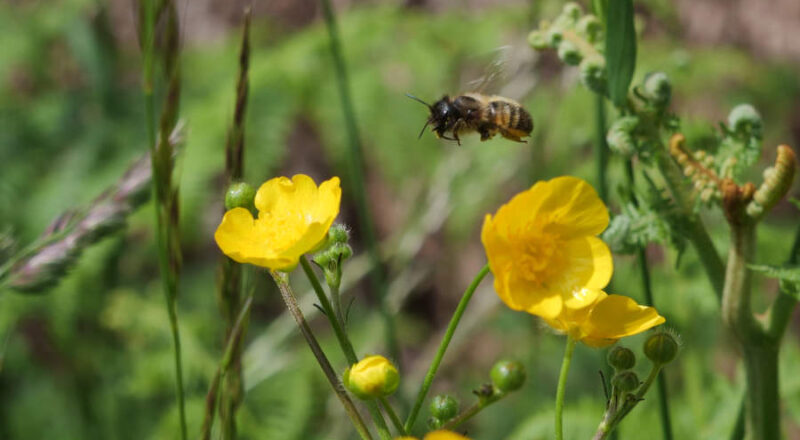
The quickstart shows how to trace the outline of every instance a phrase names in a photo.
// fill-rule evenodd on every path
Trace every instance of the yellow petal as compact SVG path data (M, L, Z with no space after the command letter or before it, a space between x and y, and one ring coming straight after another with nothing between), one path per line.
M513 264L513 256L511 246L500 231L498 231L491 216L487 214L485 217L481 233L481 239L485 249L491 270L496 276L503 270Z
M546 197L538 208L540 213L549 213L552 224L547 227L554 232L558 232L563 238L570 238L585 235L596 235L605 230L609 222L608 209L598 196L594 188L582 179L570 176L563 176L547 181L547 192Z
M468 438L454 432L445 430L439 430L432 432L428 433L424 438L424 440L469 440Z
M258 240L259 232L254 224L254 219L249 211L244 208L234 208L226 213L216 231L214 236L216 242L224 254L236 261L242 263L248 262L248 259L254 255L260 254L261 252L256 243Z
M592 236L585 236L565 242L561 251L562 255L561 259L564 263L564 269L556 281L558 287L567 295L572 293L575 288L586 287L592 289L601 289L607 285L611 278L613 271L613 259L609 248L602 240Z
M302 174L294 175L291 180L285 177L279 177L271 179L261 185L256 194L255 201L255 205L259 212L264 212L268 213L272 212L290 210L296 210L312 206L316 203L318 189L313 180L308 176Z
M499 274L495 274L495 289L502 301L510 308L515 310L524 311L545 318L552 318L558 316L562 308L562 297L559 292L546 289L517 276L513 271L505 271Z
M656 309L652 307L639 305L631 298L620 295L610 295L597 303L592 309L582 328L583 332L589 337L595 339L616 339L640 333L665 322L665 318L659 315Z

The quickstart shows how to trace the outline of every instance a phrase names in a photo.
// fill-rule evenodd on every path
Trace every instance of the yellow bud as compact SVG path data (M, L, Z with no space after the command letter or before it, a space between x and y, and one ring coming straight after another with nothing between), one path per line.
M389 360L379 354L366 357L346 370L343 379L345 387L355 395L361 399L369 399L388 396L395 392L399 384L400 377L397 369Z

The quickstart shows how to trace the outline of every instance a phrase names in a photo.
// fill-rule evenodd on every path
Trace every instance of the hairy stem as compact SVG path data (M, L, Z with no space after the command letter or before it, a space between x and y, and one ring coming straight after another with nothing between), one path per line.
M446 351L463 314L477 287L489 272L489 267L487 263L479 272L465 291L449 323L444 336L440 344L436 354L427 372L417 396L414 404L404 426L406 431L410 431L416 421L417 417Z
M362 439L367 440L372 440L372 437L360 416L352 401L346 392L337 375L319 344L300 309L293 292L284 275L275 271L269 271L279 289L289 312L294 318L302 334L333 390L339 399Z

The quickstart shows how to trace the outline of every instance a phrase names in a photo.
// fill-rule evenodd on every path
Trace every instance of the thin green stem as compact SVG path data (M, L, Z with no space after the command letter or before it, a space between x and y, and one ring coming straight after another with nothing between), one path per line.
M348 336L341 323L337 318L329 300L324 291L310 264L305 256L301 256L300 263L316 294L322 308L329 320L342 350L349 365L357 363L359 359ZM392 439L387 425L378 407L374 401L364 401L367 407L373 420L375 426L381 439Z
M300 330L333 390L341 402L344 408L362 439L367 440L372 440L372 437L360 416L352 401L346 392L337 375L313 333L300 309L293 292L284 275L275 271L269 271L281 293L283 299L290 313L294 318Z
M606 110L604 97L600 95L595 95L595 149L597 181L597 187L601 200L608 204L608 189L607 174L609 151L606 139Z
M453 429L457 427L471 418L480 412L485 406L479 401L474 404L468 408L463 412L456 417L447 422L442 428L445 429Z
M380 397L379 400L385 411L388 415L393 425L399 434L403 436L407 435L407 433L400 418L397 415L394 409L386 397Z
M441 362L463 314L477 287L489 272L489 266L487 263L479 272L465 291L451 319L435 356L427 372L417 396L414 404L404 426L406 431L410 431L414 424Z
M563 440L563 409L567 377L571 362L572 357L576 343L575 339L568 335L565 351L559 376L556 398L555 413L555 430L556 440Z
M381 316L384 322L386 344L391 357L400 361L400 350L397 342L394 319L389 310L387 301L388 287L382 259L380 253L377 235L368 206L364 173L365 165L362 147L351 96L348 75L341 47L338 29L333 9L329 0L320 0L330 42L330 49L334 63L338 90L341 100L341 105L345 121L345 126L348 137L350 150L348 155L350 184L355 199L359 223L366 239L367 248L372 264L370 275L371 284L377 294Z

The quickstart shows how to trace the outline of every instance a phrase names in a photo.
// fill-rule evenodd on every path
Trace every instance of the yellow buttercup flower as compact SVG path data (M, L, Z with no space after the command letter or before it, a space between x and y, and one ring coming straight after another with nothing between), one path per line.
M443 430L439 430L428 433L423 440L471 440L466 437L451 431ZM397 440L418 440L417 438L408 436L394 438Z
M343 385L361 399L370 399L378 397L385 397L394 393L399 386L400 376L398 370L389 360L382 356L378 355L372 355L366 357L346 370L343 376Z
M609 222L609 215L606 207L588 183L575 177L561 177L538 182L531 188L517 195L499 209L494 217L486 215L481 236L495 281L494 286L499 296L511 309L523 311L549 319L556 318L571 298L580 297L583 288L601 289L607 285L613 272L612 256L607 245L596 236L606 228Z
M640 333L665 322L665 318L659 315L656 309L652 307L639 305L631 298L620 295L609 295L600 290L592 289L582 289L580 294L570 299L557 318L545 319L551 327L569 334L574 339L593 347L601 347L613 344L618 339Z
M255 196L255 206L258 211L258 217L254 219L250 211L244 208L233 208L225 214L215 233L215 239L222 252L237 262L253 264L275 270L289 270L294 268L303 254L313 251L325 240L327 232L339 211L341 192L339 178L335 177L322 183L318 187L312 179L305 175L296 175L291 179L284 177L274 178L262 184Z

